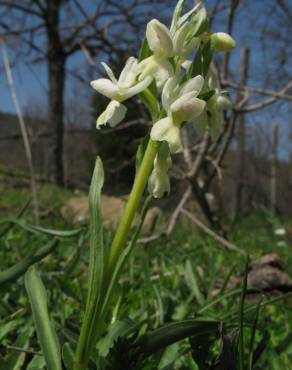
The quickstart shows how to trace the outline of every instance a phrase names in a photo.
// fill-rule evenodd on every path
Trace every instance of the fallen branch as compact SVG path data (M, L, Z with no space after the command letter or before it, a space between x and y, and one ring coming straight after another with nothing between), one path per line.
M185 214L193 223L207 234L220 243L227 249L231 251L233 251L245 256L247 254L237 246L216 233L204 224L199 220L191 213L183 208L182 207L181 212L181 213Z

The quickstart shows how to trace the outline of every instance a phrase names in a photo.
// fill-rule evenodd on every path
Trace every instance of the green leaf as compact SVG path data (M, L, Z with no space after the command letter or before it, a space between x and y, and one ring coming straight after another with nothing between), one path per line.
M5 219L0 222L0 224L2 224L9 223L14 224L26 230L36 234L42 234L50 236L61 237L59 238L73 237L79 234L84 229L80 228L75 230L57 230L49 229L38 226L31 225L22 220L15 219L13 218L8 218L10 219Z
M1 323L0 330L0 344L4 338L11 332L15 332L16 328L22 323L22 320L15 320L4 323L6 324Z
M150 50L148 42L146 37L145 37L142 44L139 55L139 59L138 57L139 62L143 60L152 55L152 51Z
M45 369L46 362L43 356L39 356L37 355L33 357L33 358L28 365L26 369L27 370L40 370Z
M208 72L209 68L212 58L213 55L210 41L209 41L203 46L202 51L202 74L205 78Z
M23 214L24 214L31 202L31 199L29 199L23 206L20 210L16 216L16 220L17 219L21 218ZM1 237L7 233L14 225L15 224L11 222L7 222L9 223L1 230L0 231L0 237Z
M274 350L270 349L268 352L268 358L269 366L269 370L288 370L283 362L281 358Z
M30 266L44 258L49 254L58 246L59 242L58 240L54 240L39 250L33 255L27 257L13 266L5 270L0 272L0 286L3 284L13 281L14 281L19 277L26 272L26 271Z
M24 362L26 358L27 354L25 351L21 352L22 351L15 351L11 350L11 352L5 359L5 364L3 364L3 367L0 366L1 369L10 370L21 370L23 367ZM25 327L22 331L18 336L14 344L17 347L21 348L25 350L29 347L30 338L34 332L34 327L30 326L30 322L29 325Z
M249 346L249 350L248 357L249 355L248 362L249 370L252 370L253 366L253 356L255 341L255 336L256 334L258 321L261 303L262 299L260 299L258 303L252 328Z
M199 95L198 98L202 100L207 101L215 94L215 90L211 90L209 91L208 91L205 93Z
M244 307L245 299L247 288L248 266L249 264L249 258L248 256L245 263L244 278L243 276L242 287L239 308L239 368L240 370L244 370L245 366L244 345Z
M179 347L178 343L174 343L166 348L160 361L158 366L158 370L172 369L174 364L174 363L179 356Z
M69 343L67 342L63 345L62 350L62 355L63 361L67 370L72 370L74 365L74 353Z
M196 277L193 271L190 260L187 260L185 266L185 275L186 281L191 291L195 297L197 301L200 305L203 305L204 301L205 300L203 295L202 294L199 289L199 285Z
M147 333L139 338L136 343L137 349L137 353L143 357L147 357L159 350L168 346L169 345L186 338L201 335L207 335L212 333L214 334L218 333L219 322L211 320L210 321L206 320L206 321L201 320L189 319L177 323L173 323L167 324L151 332Z
M80 335L78 342L76 356L78 362L87 363L90 357L90 355L96 343L101 325L103 324L100 319L100 295L102 288L105 266L105 261L107 257L103 240L103 230L101 214L101 193L104 182L104 172L101 159L97 156L89 192L90 227L90 252L89 275L89 285L85 313Z
M200 46L195 56L190 69L189 68L188 76L189 78L194 77L198 75L202 75L204 78L207 75L212 58L213 55L211 47L211 43L209 40L208 42Z
M110 350L113 346L116 340L126 334L133 326L133 322L129 320L117 320L116 322L109 326L107 335L101 339L98 343L97 347L99 351L100 356L105 357L107 356Z
M47 305L47 297L45 289L40 277L33 265L28 270L25 275L25 285L28 295L32 311L33 318L39 342L43 352L48 370L62 370L60 348L57 336L54 328L49 316Z
M196 37L209 30L209 23L208 18L206 13L206 9L204 7L198 11L193 17L191 21L192 27L192 37Z

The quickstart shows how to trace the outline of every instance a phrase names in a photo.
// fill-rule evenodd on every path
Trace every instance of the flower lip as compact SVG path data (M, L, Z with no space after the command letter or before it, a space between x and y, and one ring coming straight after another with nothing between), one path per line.
M115 100L112 100L108 105L104 112L99 116L96 122L96 126L99 130L100 126L107 124L105 123L109 123L111 127L115 127L118 123L122 121L125 116L127 109L124 105Z

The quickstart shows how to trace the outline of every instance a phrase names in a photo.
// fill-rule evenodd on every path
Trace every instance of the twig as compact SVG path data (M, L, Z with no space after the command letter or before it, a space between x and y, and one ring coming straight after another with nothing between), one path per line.
M35 223L38 224L39 216L39 211L37 194L35 176L33 165L32 156L28 135L26 127L19 103L14 85L14 83L8 56L5 45L4 40L0 39L1 46L4 66L8 84L10 89L11 95L15 108L17 115L24 144L25 151L29 168L30 176L30 181L32 196L32 200L34 211Z
M288 96L284 94L291 88L292 88L292 81L290 81L286 87L281 90L281 91L270 98L265 100L265 101L247 106L238 110L238 112L242 113L247 112L251 112L264 108L264 107L272 104L278 100L281 99L287 99Z
M222 85L225 89L225 87L231 87L235 89L240 91L244 91L253 92L258 94L267 96L276 97L280 99L284 99L287 100L292 101L292 95L287 94L283 93L283 89L288 91L287 86L291 86L291 82L279 92L274 91L266 89L248 86L242 86L229 80L224 80L222 81Z
M246 253L234 244L230 242L221 236L216 233L204 224L199 220L191 213L183 208L182 207L181 212L184 214L195 224L202 230L210 236L215 240L222 244L228 250L236 252L242 255L246 255Z
M13 350L19 352L23 352L29 354L41 356L43 356L43 353L41 352L36 351L23 348L22 348L15 346L11 345L7 345L3 348L10 350Z
M169 236L172 232L176 223L178 217L180 213L186 202L191 194L191 189L189 185L187 189L188 190L186 190L178 204L176 208L171 217L167 227L166 235Z

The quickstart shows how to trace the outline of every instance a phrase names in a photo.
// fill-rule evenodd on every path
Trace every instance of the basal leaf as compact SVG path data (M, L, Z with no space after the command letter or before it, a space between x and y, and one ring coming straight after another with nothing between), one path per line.
M50 319L47 304L47 297L45 289L40 277L34 266L31 266L25 274L25 285L28 295L38 339L43 352L48 370L62 370L60 348L57 336L53 324Z

